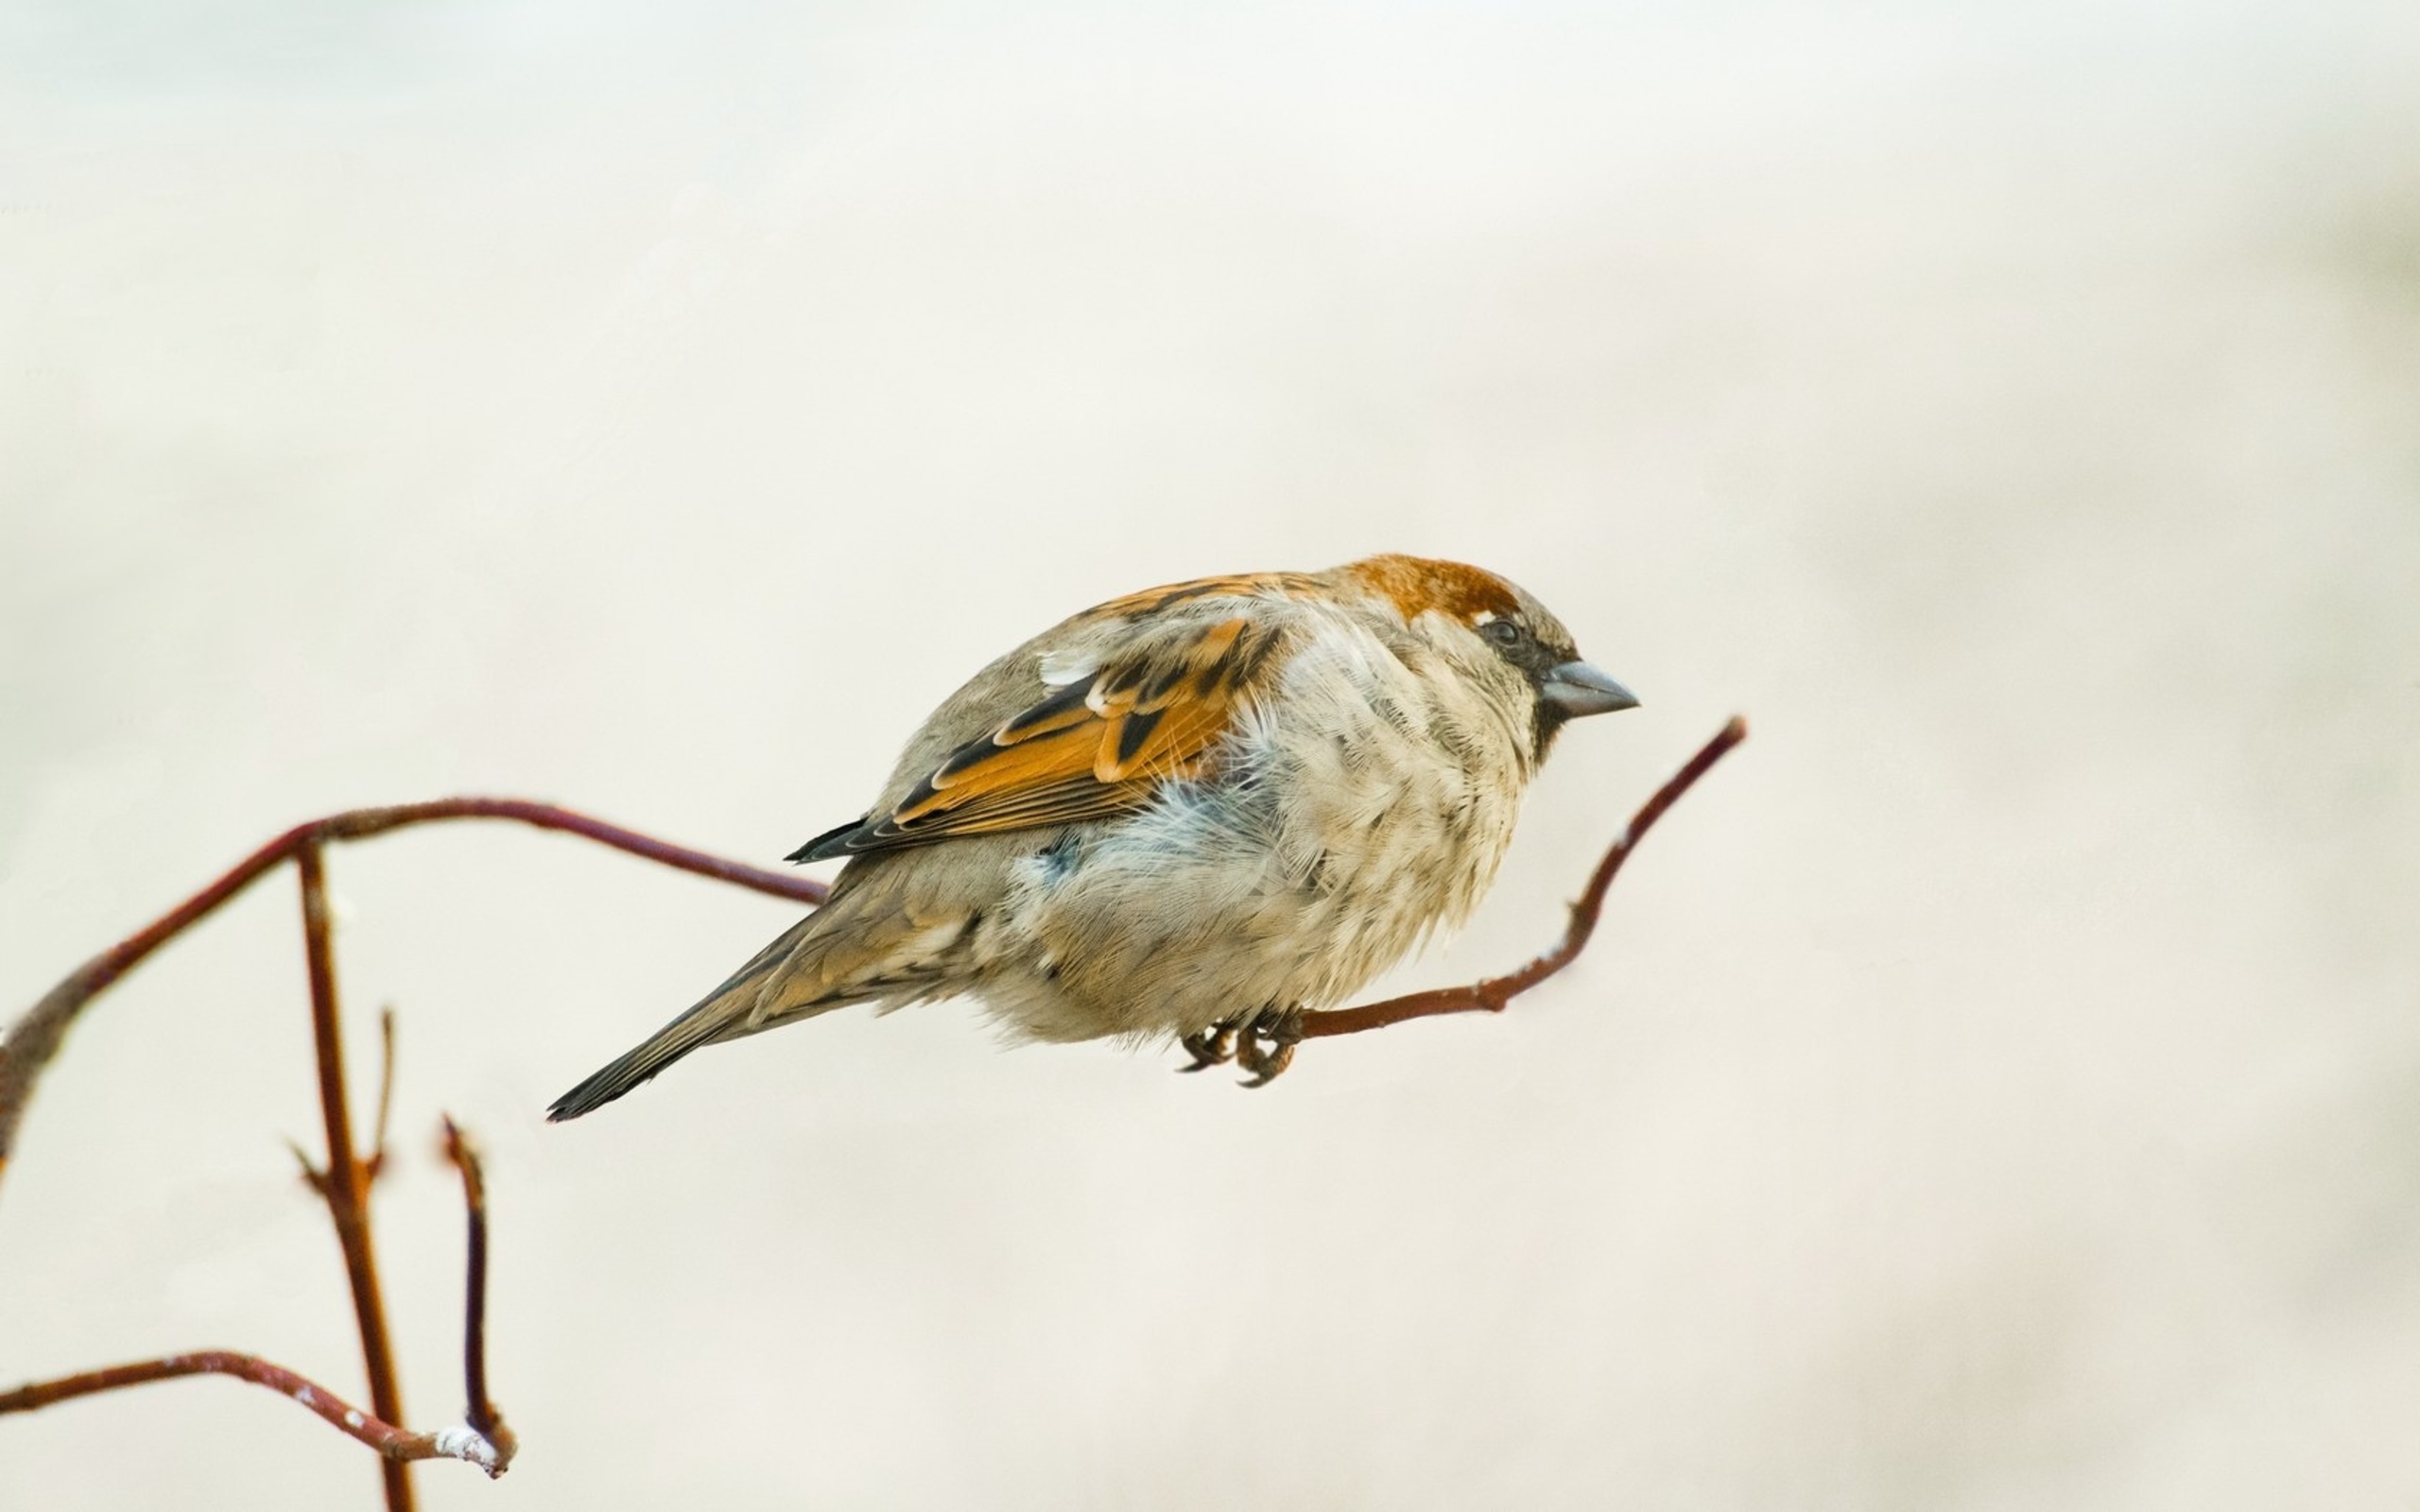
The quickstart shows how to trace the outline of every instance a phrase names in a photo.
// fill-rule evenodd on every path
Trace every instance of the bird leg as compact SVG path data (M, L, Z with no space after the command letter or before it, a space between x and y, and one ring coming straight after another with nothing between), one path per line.
M1248 1087L1265 1086L1287 1069L1293 1057L1295 1046L1304 1038L1302 1010L1265 1008L1241 1026L1235 1057L1240 1068L1253 1074L1241 1085Z
M1198 1033L1182 1037L1180 1043L1193 1057L1193 1063L1179 1069L1184 1073L1196 1073L1228 1061L1234 1057L1238 1019L1229 1019L1214 1024Z

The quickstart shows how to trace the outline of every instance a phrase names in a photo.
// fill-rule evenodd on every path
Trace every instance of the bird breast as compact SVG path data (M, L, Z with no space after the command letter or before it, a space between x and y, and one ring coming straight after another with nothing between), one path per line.
M1312 640L1286 669L1275 716L1245 735L1258 748L1246 755L1270 774L1258 786L1273 799L1273 848L1288 882L1337 899L1336 922L1374 958L1338 995L1350 992L1411 949L1434 927L1458 925L1476 907L1510 844L1528 774L1517 720L1504 708L1505 692L1444 662L1414 638L1390 644L1372 634L1330 632Z
M1480 900L1509 845L1528 771L1522 722L1507 707L1509 693L1437 662L1420 639L1333 621L1298 639L1282 674L1245 712L1205 781L1169 784L1148 808L1033 857L1020 868L1017 933L1041 947L1024 990L994 983L994 1007L1027 1032L1047 1040L1191 1030L1259 1007L1322 1007L1340 1002L1415 948L1431 930L1459 923Z

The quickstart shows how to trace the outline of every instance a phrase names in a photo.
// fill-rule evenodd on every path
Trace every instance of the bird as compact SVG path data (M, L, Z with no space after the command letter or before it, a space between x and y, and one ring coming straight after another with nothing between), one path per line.
M792 850L792 863L846 859L824 902L678 1018L554 1101L549 1120L572 1120L617 1099L693 1051L861 1003L881 1010L972 993L1014 1040L1179 1041L1198 1070L1232 1061L1262 1086L1290 1064L1305 1013L1336 1005L1474 909L1499 869L1528 784L1570 719L1636 707L1634 695L1581 657L1568 631L1534 596L1495 574L1463 563L1387 553L1327 570L1215 576L1131 593L1071 616L993 662L942 702L916 731L869 811Z

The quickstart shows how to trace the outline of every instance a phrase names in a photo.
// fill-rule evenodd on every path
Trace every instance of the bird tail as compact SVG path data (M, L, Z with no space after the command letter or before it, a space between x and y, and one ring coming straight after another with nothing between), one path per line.
M621 1097L690 1053L711 1042L738 1037L770 1025L759 1015L760 1001L776 971L812 932L821 915L811 915L771 943L714 991L635 1047L605 1066L556 1099L547 1111L549 1122L562 1122L581 1116Z
M700 1046L752 1034L853 1004L873 1002L893 1006L942 991L950 978L951 964L979 914L977 910L917 909L877 872L871 877L844 874L826 903L784 933L697 1005L553 1102L548 1116L554 1123L579 1117L622 1096Z
M720 1025L710 1014L713 999L682 1015L648 1040L586 1078L549 1105L548 1121L562 1122L581 1116L621 1097L675 1061L714 1040Z

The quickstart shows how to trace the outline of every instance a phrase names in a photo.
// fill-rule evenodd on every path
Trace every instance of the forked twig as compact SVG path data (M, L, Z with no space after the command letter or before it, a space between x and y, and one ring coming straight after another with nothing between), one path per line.
M404 1414L376 1264L368 1204L370 1175L354 1145L321 844L315 838L298 846L294 856L300 882L307 972L327 1156L317 1185L325 1199L346 1266L375 1416L389 1423L401 1423ZM388 1458L381 1465L389 1507L407 1508L413 1499L402 1460Z
M35 1410L82 1396L184 1376L219 1373L278 1391L379 1453L384 1465L395 1468L421 1459L452 1458L477 1465L493 1478L504 1474L517 1452L517 1440L488 1394L485 1352L487 1218L482 1170L475 1148L449 1117L443 1121L444 1151L463 1178L469 1240L466 1277L464 1366L469 1402L465 1423L419 1434L396 1426L386 1412L362 1412L321 1385L287 1368L256 1356L227 1350L195 1351L88 1371L0 1393L0 1415ZM313 1172L315 1185L335 1204L338 1188L326 1172ZM367 1295L377 1296L373 1272Z
M1473 1011L1501 1012L1516 997L1556 974L1577 958L1593 934L1606 895L1619 868L1650 829L1672 804L1748 734L1745 718L1734 717L1642 806L1599 861L1580 899L1571 905L1571 919L1564 936L1555 946L1514 971L1464 986L1427 990L1357 1007L1304 1013L1298 1028L1304 1040L1362 1032L1418 1018Z
M0 1175L5 1175L15 1133L35 1087L82 1007L166 941L198 922L285 860L295 862L301 885L306 956L328 1160L322 1167L293 1146L306 1180L328 1206L346 1264L372 1398L371 1415L341 1405L320 1415L379 1451L389 1512L411 1512L413 1494L405 1461L444 1456L469 1459L498 1474L512 1455L513 1442L485 1393L483 1347L485 1214L475 1155L458 1156L472 1207L472 1280L465 1370L473 1382L473 1425L416 1435L395 1426L404 1417L371 1234L368 1191L383 1155L393 1063L391 1015L386 1022L377 1135L369 1160L355 1154L346 1086L322 850L329 842L364 838L418 823L468 818L506 819L570 833L670 867L807 903L821 902L828 888L813 879L761 869L677 846L563 808L527 800L466 798L342 813L291 828L144 929L88 961L0 1034ZM336 1401L326 1391L284 1367L231 1351L205 1351L91 1372L0 1396L0 1410L22 1411L96 1391L187 1374L228 1373L275 1387L308 1404Z
M399 1427L383 1412L365 1413L298 1372L249 1354L223 1350L195 1351L80 1373L0 1393L0 1414L31 1411L85 1395L189 1375L221 1374L254 1383L283 1394L378 1452L388 1467L430 1458L457 1458L481 1467L492 1478L505 1473L517 1451L517 1442L487 1393L484 1342L487 1227L483 1179L476 1152L449 1117L443 1124L445 1152L463 1176L469 1236L465 1311L465 1372L469 1400L465 1424L418 1434ZM322 1178L322 1189L333 1193L335 1183Z

